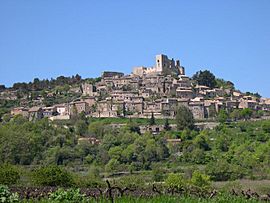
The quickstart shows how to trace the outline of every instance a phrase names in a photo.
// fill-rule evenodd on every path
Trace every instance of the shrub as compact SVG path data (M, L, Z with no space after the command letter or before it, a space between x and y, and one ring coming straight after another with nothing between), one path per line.
M146 181L142 175L138 176L139 175L127 175L129 176L124 176L120 178L117 180L116 181L116 185L122 187L122 188L126 187L131 189L142 188L145 186Z
M186 185L184 178L181 174L178 174L170 173L165 181L165 187L166 187L172 192L179 192L183 190L184 190L184 189Z
M107 172L111 172L117 170L120 166L120 162L114 158L113 158L106 164L105 169Z
M191 185L192 184L199 187L203 188L211 186L210 185L210 177L201 173L198 171L194 171L192 175L191 181Z
M243 169L236 165L228 163L226 160L220 160L218 161L209 163L206 168L206 173L210 176L212 180L217 181L222 181L235 180L243 177L244 175Z
M33 175L34 181L36 184L46 186L60 186L67 187L73 185L73 179L71 174L58 166L46 166L48 167L43 167L39 169L36 170Z
M81 194L80 191L80 189L73 189L65 190L61 188L54 192L49 195L49 199L52 201L61 202L78 202L78 203L83 201L85 197L85 194Z
M265 133L270 133L270 122L266 121L268 122L264 122L262 125L262 129L263 129Z
M19 202L19 197L17 193L11 193L8 188L7 186L0 185L0 202L4 203L8 203Z
M164 180L164 170L163 170L159 168L154 168L152 171L153 180L156 182L160 182Z
M20 174L18 170L14 166L6 164L0 166L0 184L7 185L12 185L16 183L17 183L20 178Z

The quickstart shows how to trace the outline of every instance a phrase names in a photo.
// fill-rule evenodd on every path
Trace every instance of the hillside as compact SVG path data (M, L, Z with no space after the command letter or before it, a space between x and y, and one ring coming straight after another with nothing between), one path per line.
M136 67L130 75L124 75L123 73L106 71L102 73L101 78L89 78L83 79L78 75L70 77L61 76L50 80L40 80L36 78L31 83L16 83L10 88L1 87L0 92L0 118L6 113L6 117L17 115L22 115L30 120L34 120L47 117L53 120L58 119L69 119L73 116L82 112L91 117L117 118L121 117L142 118L150 118L152 114L157 118L164 119L174 119L176 115L177 107L183 105L188 107L196 120L218 119L221 117L227 117L235 120L242 119L257 118L268 115L270 111L270 99L263 98L257 93L243 93L235 88L233 82L217 78L209 70L199 71L191 77L185 76L185 69L178 60L169 59L166 55L156 55L156 64L152 67Z

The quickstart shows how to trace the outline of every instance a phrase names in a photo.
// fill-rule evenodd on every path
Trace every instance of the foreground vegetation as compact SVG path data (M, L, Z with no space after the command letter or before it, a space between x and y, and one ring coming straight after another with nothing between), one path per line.
M269 183L262 188L262 182L270 179L270 120L252 121L226 122L227 119L221 119L219 126L212 130L199 130L194 127L194 120L189 112L184 109L179 113L174 122L177 126L178 131L173 131L170 126L172 120L157 120L153 117L149 120L143 120L150 125L163 122L165 130L156 135L149 133L141 134L138 121L134 119L126 119L124 123L115 125L112 121L88 118L83 114L77 115L68 121L51 121L44 119L34 122L30 122L20 116L7 120L3 120L0 124L0 184L8 185L12 191L10 194L12 198L28 201L32 198L44 201L58 201L58 198L71 198L75 197L84 198L80 201L94 201L97 197L101 202L113 199L117 202L158 202L162 201L171 202L181 201L192 202L196 201L207 202L215 201L220 202L245 202L247 198L249 202L260 200L262 196L270 193ZM252 189L248 188L242 188L235 182L229 186L230 181L236 181L241 179L261 181L258 186ZM58 190L59 186L69 191ZM81 190L67 188L80 188ZM17 191L20 196L15 196ZM185 112L181 117L181 112Z
M253 203L263 201L270 201L270 195L259 196L255 196L251 193L247 196L243 195L233 194L221 192L212 192L210 195L206 194L203 195L187 193L169 194L157 193L157 191L153 190L152 193L138 190L133 190L132 193L125 194L119 193L114 192L113 187L107 189L103 192L100 188L100 192L98 195L94 193L94 190L86 190L82 191L79 189L61 189L40 190L36 189L31 191L29 188L23 191L25 195L23 197L22 193L18 194L17 192L11 192L8 187L4 186L0 186L0 198L1 202L57 202L113 202L117 203L124 202L122 203L129 202L167 202L185 202L189 203L198 202L223 202L234 203L248 202ZM114 187L114 189L121 190L121 188ZM208 193L205 190L204 193Z
M59 165L75 172L83 171L87 174L94 171L96 177L104 178L119 172L134 173L146 172L155 181L163 181L169 173L182 173L187 176L196 170L200 171L210 176L212 181L223 181L243 178L254 179L269 179L270 141L270 121L245 121L236 123L220 124L216 129L199 131L186 128L180 131L173 131L169 129L154 136L149 133L140 134L138 124L131 120L126 125L113 127L101 121L95 121L80 115L79 117L66 123L56 122L51 122L45 119L35 122L30 122L19 116L7 122L0 123L0 163L7 163L28 168L38 168L43 165ZM179 142L169 142L172 138L179 139ZM88 138L95 139L91 143Z

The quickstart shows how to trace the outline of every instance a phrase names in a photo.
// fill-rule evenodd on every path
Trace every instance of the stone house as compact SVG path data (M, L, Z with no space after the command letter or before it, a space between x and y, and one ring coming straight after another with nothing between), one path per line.
M206 114L205 105L204 107L204 102L190 102L189 104L189 108L191 111L195 119L204 119Z
M28 112L29 112L29 120L32 121L39 120L43 118L43 109L40 107L35 106L35 107L30 108Z
M58 114L57 110L58 109L54 106L50 107L42 107L43 113L43 117L47 117L56 116Z
M154 135L156 135L163 131L164 131L164 126L162 125L148 125L146 126L139 126L140 130L141 133L143 134L147 132L149 132Z
M266 98L261 98L260 100L260 104L259 104L261 108L261 110L268 111L270 111L270 99Z
M91 96L91 97L96 95L97 94L96 89L96 87L94 85L86 83L83 83L81 86L82 95L85 96Z
M239 108L242 109L249 108L253 110L258 110L259 108L259 101L257 101L257 98L252 96L244 96L240 99L239 100Z
M115 101L110 98L108 98L108 99L100 101L97 104L97 112L94 114L93 115L97 117L112 117L123 116L124 103L122 99L122 101Z
M164 99L161 103L161 110L163 115L167 117L174 117L176 114L178 103L178 102L177 98L168 98Z
M86 138L84 137L82 137L78 139L78 144L81 144L86 142L92 144L93 145L97 145L101 144L101 141L98 139L94 137L90 137Z
M85 114L89 114L90 112L90 108L88 103L84 101L73 101L75 102L71 102L69 105L69 111L70 115L80 114L80 113L84 112Z
M194 98L194 94L191 88L189 89L183 89L179 87L176 89L176 97L179 98L186 98L190 99Z
M29 115L28 108L24 107L15 107L17 108L13 108L11 111L11 115L16 116L17 115L21 115L25 118L28 118Z
M125 107L127 111L139 114L142 114L144 109L144 101L143 97L137 96L133 97L130 97L129 100L125 100Z
M225 107L229 113L230 112L234 110L234 109L238 109L239 107L240 102L237 100L228 100L230 101L225 101Z
M132 77L130 76L124 76L122 77L113 79L112 81L113 85L113 87L117 89L121 89L125 87L127 88L127 86L129 86L132 80Z
M80 100L86 102L89 106L90 108L96 104L96 97L92 96L88 96L90 97L84 97Z
M76 94L82 93L82 91L80 87L72 87L74 88L70 88L69 91L71 93L78 93Z
M111 98L114 100L124 100L126 101L131 99L132 98L140 96L138 95L140 94L136 91L127 91L115 90L111 92Z
M104 71L102 74L102 79L107 79L111 78L109 79L115 78L119 78L124 76L124 73L120 72L108 71Z
M57 104L53 106L57 109L56 110L57 114L62 116L67 115L69 115L69 105L64 103L62 104Z

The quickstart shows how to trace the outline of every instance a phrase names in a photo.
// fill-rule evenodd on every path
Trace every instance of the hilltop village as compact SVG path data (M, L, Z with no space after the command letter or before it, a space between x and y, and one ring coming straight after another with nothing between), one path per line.
M185 75L185 68L181 65L179 60L170 59L165 55L161 54L155 56L155 64L151 67L143 67L145 66L134 67L132 73L128 75L120 72L113 72L107 71L103 72L101 78L94 80L81 80L78 78L79 83L73 86L65 84L51 91L43 91L41 95L25 94L17 95L20 88L12 89L0 88L0 97L6 101L19 100L10 111L12 116L20 114L32 120L40 119L44 117L48 117L52 120L61 119L69 119L74 115L83 112L88 116L93 117L120 117L149 118L153 115L157 118L174 118L176 114L177 106L184 105L190 109L195 119L202 120L216 117L221 109L231 113L236 109L244 109L248 108L254 111L260 111L266 113L270 113L270 99L262 98L258 95L254 94L246 94L234 89L234 85L230 82L219 80L224 83L214 86L200 85L199 82ZM53 99L49 104L44 102L45 99L54 98L59 94L71 94L74 96L60 104L61 100ZM78 79L75 76L74 80Z

